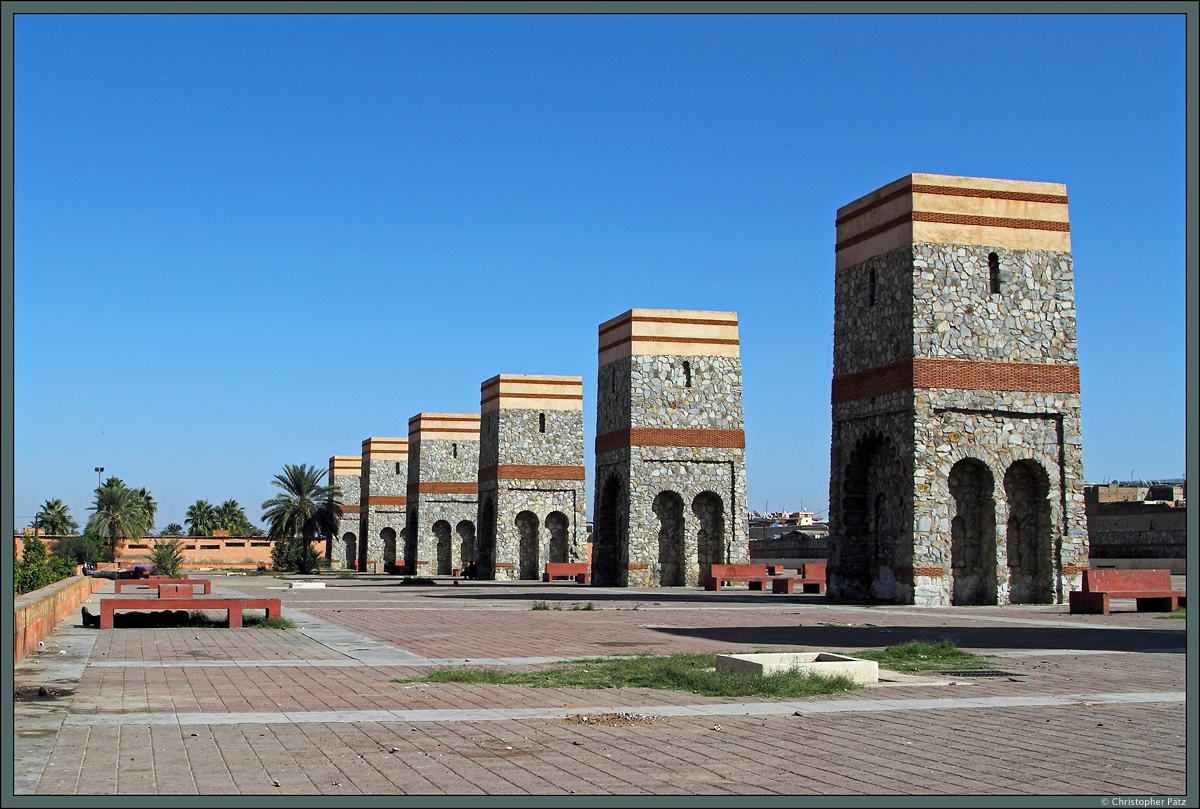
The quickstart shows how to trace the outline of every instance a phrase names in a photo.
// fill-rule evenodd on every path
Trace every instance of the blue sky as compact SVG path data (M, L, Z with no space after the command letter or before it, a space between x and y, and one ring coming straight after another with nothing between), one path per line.
M19 15L15 21L14 524L27 525L44 499L61 498L84 523L100 466L159 500L158 525L180 521L194 501L237 499L257 523L273 477L287 462L325 465L332 454L358 454L363 437L406 435L408 418L420 411L477 412L480 382L500 372L582 375L590 488L598 324L633 307L736 310L741 326L749 508L826 510L828 498L835 208L908 173L923 172L1066 183L1076 282L1086 480L1184 475L1185 35L1183 15L896 16L355 16Z

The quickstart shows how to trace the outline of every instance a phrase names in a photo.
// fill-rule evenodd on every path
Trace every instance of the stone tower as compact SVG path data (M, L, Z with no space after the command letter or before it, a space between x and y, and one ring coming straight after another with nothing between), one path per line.
M1088 561L1082 490L1080 412L1072 265L1065 186L1057 184L913 174L840 208L837 217L828 591L832 597L867 598L925 605L1062 602Z
M468 561L475 556L480 415L473 414L420 413L409 419L409 446L411 450L407 487L408 497L406 559L406 570L413 575L449 575L454 567L463 566L462 558L465 549Z
M711 563L746 563L748 546L741 380L737 316L732 312L634 309L599 326L596 456L596 495L592 555L592 582L604 586L696 585L702 582Z
M498 375L482 383L478 481L479 545L476 558L479 578L512 579L539 579L545 562L584 562L581 534L586 526L583 451L582 377L572 376Z
M383 572L397 562L397 548L403 548L403 531L405 526L406 492L408 473L408 440L396 437L372 437L362 441L359 560L358 571Z
M328 482L341 490L341 507L342 515L338 529L326 549L326 559L335 567L354 569L357 565L358 556L361 456L334 455L330 458Z

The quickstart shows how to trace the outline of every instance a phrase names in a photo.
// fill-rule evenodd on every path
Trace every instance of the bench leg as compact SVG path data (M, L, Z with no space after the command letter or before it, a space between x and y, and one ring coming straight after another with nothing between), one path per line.
M229 607L227 611L228 613L228 628L242 628L242 611L241 607Z
M279 619L281 616L281 604L277 603L267 605L266 610L266 616L268 620L273 619Z
M114 611L102 602L101 607L99 626L100 629L113 629L114 615Z
M1108 594L1100 593L1077 591L1070 591L1069 596L1069 614L1098 614L1109 615Z

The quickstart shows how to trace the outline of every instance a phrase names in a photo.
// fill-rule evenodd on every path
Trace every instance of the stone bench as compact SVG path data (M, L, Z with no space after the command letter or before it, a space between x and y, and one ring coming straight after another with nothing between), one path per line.
M200 585L202 594L208 595L211 591L211 580L183 578L175 579L169 579L165 577L152 577L148 579L118 580L114 582L115 593L120 593L127 590L145 588L149 591L153 591L161 585L185 585L190 587L194 585Z
M228 628L240 628L242 624L242 614L244 609L264 609L268 619L281 617L281 602L279 598L261 598L205 597L150 598L144 597L109 597L101 599L99 629L112 629L115 610L144 611L189 610L223 610L228 613Z
M1186 605L1186 591L1171 590L1170 571L1166 569L1144 570L1083 570L1082 590L1069 592L1069 614L1098 614L1109 615L1111 598L1135 598L1137 611L1171 612L1181 605Z
M546 563L544 571L542 581L549 582L556 578L572 578L578 583L586 584L590 583L590 574L585 563Z

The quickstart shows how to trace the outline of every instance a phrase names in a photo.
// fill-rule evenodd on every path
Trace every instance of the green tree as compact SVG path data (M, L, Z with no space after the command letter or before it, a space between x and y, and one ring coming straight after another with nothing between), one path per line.
M325 471L316 466L301 465L284 465L283 473L275 476L272 484L284 491L261 505L264 510L263 519L268 525L268 536L279 540L272 549L272 563L278 569L310 573L318 568L323 557L310 546L313 539L334 534L341 518L340 493L339 487L322 485Z
M231 536L250 536L252 527L249 520L240 504L235 499L229 499L215 509L217 524L229 532Z
M137 496L141 499L143 507L147 515L148 522L147 525L147 534L154 528L154 521L157 510L157 504L147 488L143 487L136 490Z
M24 537L23 542L22 557L14 566L14 589L17 595L36 590L74 574L73 565L60 558L48 558L45 543L35 537Z
M205 500L199 500L188 508L185 517L185 522L188 526L188 536L195 537L210 536L213 528L217 525L217 517L216 512L212 504Z
M40 508L34 519L33 527L40 528L43 534L51 536L63 537L78 532L78 523L71 518L68 507L58 499L48 499Z
M96 498L92 508L93 513L88 522L87 529L104 539L107 557L113 558L117 539L140 539L148 533L150 518L145 509L145 501L138 491L128 488L119 478L112 477L96 490Z
M99 536L92 532L88 532L81 535L71 535L58 539L53 552L55 556L66 560L72 565L81 565L98 561L103 557L103 544Z
M180 537L185 535L183 526L177 523L170 523L160 531L160 536L167 537Z
M183 561L183 543L178 539L157 541L151 551L150 560L160 574L172 579L179 578L180 571Z

